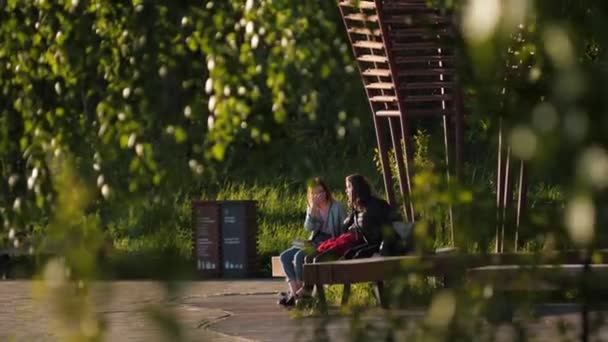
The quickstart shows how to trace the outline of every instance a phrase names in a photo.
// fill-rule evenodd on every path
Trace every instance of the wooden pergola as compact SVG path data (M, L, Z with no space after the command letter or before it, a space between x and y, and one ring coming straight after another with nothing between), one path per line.
M456 34L452 15L428 6L426 0L377 0L371 1L339 0L338 5L360 73L371 109L380 157L387 201L394 205L400 202L395 192L392 168L397 172L396 178L404 206L404 213L409 221L416 221L416 205L411 199L413 172L413 136L412 127L416 120L434 118L442 125L447 177L459 177L464 157L464 112L463 95L456 72L456 55L452 41ZM505 223L509 217L517 216L515 224L519 225L525 204L527 191L526 172L522 162L519 172L518 203L515 215L511 215L514 183L513 164L509 146L503 142L502 129L499 134L497 181L497 213L496 252L505 251ZM451 242L455 241L451 208L449 208ZM392 151L395 165L391 168L389 155ZM517 232L515 232L514 250L517 250Z

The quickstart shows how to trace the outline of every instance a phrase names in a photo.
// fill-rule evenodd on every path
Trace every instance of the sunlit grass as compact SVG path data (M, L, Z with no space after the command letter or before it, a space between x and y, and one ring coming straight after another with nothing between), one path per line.
M296 183L286 180L278 180L273 184L264 184L240 182L231 182L219 185L216 189L208 189L192 195L178 193L172 198L156 203L152 201L141 203L127 215L118 218L109 224L108 232L112 241L114 249L124 255L150 255L154 253L167 253L180 256L186 264L193 256L191 209L191 200L252 200L257 202L257 233L258 275L268 275L270 271L270 257L278 254L290 246L294 238L306 238L310 233L303 229L306 207L306 180ZM344 202L343 189L334 187L334 192L339 201ZM160 214L164 210L164 215Z
M277 254L290 245L294 238L307 236L303 226L306 205L305 200L305 189L303 185L298 187L284 181L275 185L249 185L242 183L232 183L222 187L220 191L215 194L207 192L200 197L204 199L231 200L253 200L257 202L258 218L258 254Z

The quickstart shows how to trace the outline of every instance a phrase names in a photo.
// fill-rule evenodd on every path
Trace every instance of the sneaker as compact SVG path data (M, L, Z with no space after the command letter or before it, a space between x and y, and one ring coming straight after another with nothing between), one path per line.
M296 303L296 298L293 296L287 296L280 299L279 298L278 304L287 307L291 307L295 305Z

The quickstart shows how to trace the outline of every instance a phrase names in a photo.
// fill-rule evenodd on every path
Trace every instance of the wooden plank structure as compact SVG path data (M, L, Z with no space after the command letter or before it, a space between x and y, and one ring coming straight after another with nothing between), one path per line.
M454 48L448 41L455 36L450 14L428 6L426 0L383 0L365 1L339 0L338 5L361 76L372 113L387 201L394 206L399 202L395 194L389 154L393 153L399 188L404 205L405 219L416 222L416 210L411 198L413 173L413 135L412 128L415 120L434 118L440 119L443 126L446 172L449 181L453 173L458 176L464 155L464 119L463 94L456 77L456 58ZM388 279L405 265L407 270L439 275L462 269L466 265L481 265L474 260L486 260L476 256L456 258L448 254L438 254L431 256L390 257L309 264L304 265L304 280L315 285L322 305L324 306L323 284L344 283L343 304L347 302L351 283L371 281L375 283L376 293L383 307L383 281ZM450 207L450 240L454 243L454 229Z
M436 8L429 7L426 0L377 0L371 1L339 0L338 5L361 76L369 102L376 134L387 201L394 205L403 200L405 217L410 221L416 221L415 203L411 200L413 172L413 136L412 127L416 120L434 118L441 119L445 152L446 175L449 181L452 176L459 177L464 157L464 110L463 93L456 74L456 58L453 41L455 33L452 17ZM495 252L517 251L519 227L526 209L528 181L527 169L523 161L514 161L509 144L504 141L502 119L499 124L496 194L497 215ZM449 208L449 225L450 241L454 242L453 208ZM398 188L401 196L396 196L392 168L397 171ZM514 207L515 178L518 178L517 189L517 203ZM394 153L394 167L390 165L390 153ZM520 65L513 65L516 70Z
M431 118L442 119L449 178L452 165L452 173L457 171L463 157L464 122L463 117L462 95L456 79L454 49L444 42L454 35L450 15L442 15L439 10L428 7L425 0L390 0L360 1L340 0L338 4L353 52L357 62L372 113L387 199L393 205L400 202L395 193L389 155L393 151L398 185L404 205L404 213L409 221L416 221L415 206L411 199L413 168L413 139L412 125L415 120Z
M453 174L458 175L464 156L464 117L463 94L456 77L456 58L454 48L448 41L455 36L451 15L428 6L426 0L377 0L371 1L339 0L338 5L361 76L372 114L387 200L391 205L397 205L389 154L393 152L398 185L404 205L405 218L413 223L416 219L416 209L411 197L413 173L413 125L417 119L441 119L445 152L446 175L449 181ZM347 302L351 282L371 281L375 283L378 298L382 299L383 283L396 268L404 263L410 264L410 270L423 270L436 274L459 269L450 263L455 262L461 265L462 259L454 259L451 255L434 256L432 261L421 256L410 257L384 258L307 264L304 268L304 279L316 285L322 305L324 303L323 284L334 283L345 284L343 302ZM454 242L454 229L450 207L450 239ZM472 260L467 260L467 264L480 265Z
M427 5L427 0L375 0L371 1L339 0L338 5L361 76L372 113L387 199L393 206L398 203L392 176L389 154L393 152L398 185L404 204L405 217L410 221L416 221L416 207L411 198L413 171L413 122L427 118L440 118L442 123L447 177L459 176L464 156L464 116L463 93L456 75L456 55L450 40L455 34L451 16ZM437 276L463 275L468 271L472 279L481 274L501 272L517 272L521 265L532 264L576 264L580 266L565 268L560 274L568 276L578 275L581 269L589 269L590 258L578 251L564 252L549 257L517 252L518 230L526 206L527 184L527 171L524 163L520 161L517 208L513 210L515 164L509 144L504 141L502 119L499 127L496 201L497 213L495 253L471 255L452 253L422 256L385 257L304 264L304 281L315 285L323 310L325 306L323 284L344 284L343 305L347 301L351 283L373 281L381 306L387 305L383 300L383 282L398 274L413 272ZM513 244L507 243L506 235L515 227ZM454 242L454 227L450 221L450 237ZM604 250L598 263L604 262L608 256ZM597 266L598 270L607 270L605 266Z

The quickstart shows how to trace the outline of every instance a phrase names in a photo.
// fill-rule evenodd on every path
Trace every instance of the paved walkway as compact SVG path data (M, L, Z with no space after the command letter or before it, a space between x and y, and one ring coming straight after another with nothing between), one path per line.
M179 283L179 292L171 292L161 283L149 281L121 281L95 284L95 307L97 312L101 313L108 327L106 341L160 341L173 340L172 336L167 335L151 317L151 312L169 312L174 314L180 322L185 338L192 341L239 341L248 340L238 337L241 334L225 335L209 327L231 316L229 303L240 303L245 306L250 305L236 298L258 298L262 296L270 297L283 288L285 282L270 280L258 281L212 281ZM21 341L49 341L60 340L63 335L58 330L58 322L52 318L55 314L52 303L41 299L35 299L39 283L31 281L0 281L0 341L12 340ZM288 315L272 304L277 316L283 316L289 321ZM205 300L211 300L211 305L204 305ZM216 305L221 298L220 305Z
M189 341L305 341L316 340L347 341L349 336L349 321L347 317L333 318L327 323L320 318L294 318L292 313L276 305L276 292L284 289L284 282L275 280L246 280L242 281L212 281L179 283L179 292L169 291L160 283L149 281L123 281L94 284L95 310L102 315L108 327L105 341L173 341L173 337L152 321L150 312L173 313L180 323L182 336ZM0 341L49 341L60 340L63 335L57 330L51 303L35 298L38 283L31 281L0 281ZM569 336L577 337L578 315L574 306L546 306L541 321L527 324L534 334L536 340L554 340L556 331L554 327L561 322L574 327ZM372 309L365 319L367 326L383 327L387 323L379 309ZM397 313L410 318L410 322L418 321L424 314L423 309ZM514 331L503 328L496 339L505 341L514 340ZM608 329L603 329L599 340L608 340Z

